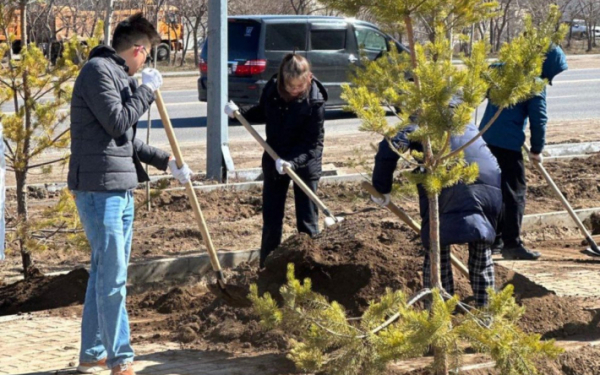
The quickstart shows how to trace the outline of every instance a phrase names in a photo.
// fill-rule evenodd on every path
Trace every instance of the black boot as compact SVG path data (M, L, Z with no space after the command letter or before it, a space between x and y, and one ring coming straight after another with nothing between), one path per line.
M526 248L522 244L515 247L508 248L506 247L503 248L502 253L503 259L508 260L536 260L542 255L539 252L530 250Z
M497 237L496 238L492 246L491 245L492 254L495 255L501 254L504 247L504 243L502 239L503 238Z

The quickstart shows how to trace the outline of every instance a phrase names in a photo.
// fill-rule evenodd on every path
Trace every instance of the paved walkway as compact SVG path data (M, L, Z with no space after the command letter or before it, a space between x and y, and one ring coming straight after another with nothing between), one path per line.
M59 375L76 374L79 345L80 319L75 317L71 318L52 317L42 312L17 316L0 317L0 375ZM152 344L134 345L136 352L135 371L141 375L208 375L280 374L282 370L286 373L289 365L281 355L265 354L233 357L229 354L218 352L207 352L183 349L177 343L165 343L163 344ZM107 369L98 375L110 375Z
M60 375L75 374L79 349L80 319L76 317L53 317L44 312L16 316L0 317L0 375ZM135 371L141 375L239 375L253 374L270 375L289 374L292 370L283 355L263 354L233 356L229 354L218 352L207 352L185 349L175 343L153 344L135 344L136 354ZM581 254L576 249L549 249L544 252L543 260L535 262L496 261L506 267L522 274L559 295L566 296L595 297L600 302L597 286L600 282L600 262ZM418 368L428 363L429 358L396 363L392 367L404 370ZM564 342L560 345L573 349L584 344L579 342ZM474 358L465 358L465 364L473 363ZM99 375L109 375L109 371L104 371ZM600 344L599 342L585 344Z
M600 305L600 291L598 287L600 283L600 258L584 255L579 250L583 248L580 244L572 245L564 248L541 248L542 257L537 261L507 261L498 256L493 260L497 263L524 276L560 296L589 297L597 299L598 308Z
M44 313L36 313L19 316L0 317L0 375L75 375L76 370L79 342L79 319L75 317L69 318L51 317ZM260 354L249 356L233 356L220 352L208 352L184 349L173 343L135 345L136 353L135 371L141 375L246 375L251 374L272 375L287 374L294 371L282 355L268 354ZM493 362L480 355L468 355L463 358L463 370L493 367ZM401 361L391 365L392 369L408 371L429 365L431 358L421 358L416 360ZM558 343L563 347L573 350L584 345L599 345L600 341L582 343L569 341ZM110 375L107 369L98 375Z

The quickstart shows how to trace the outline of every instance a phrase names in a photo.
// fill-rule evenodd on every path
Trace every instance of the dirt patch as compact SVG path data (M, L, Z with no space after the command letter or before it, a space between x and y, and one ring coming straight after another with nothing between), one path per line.
M25 280L0 288L0 316L9 315L20 313L52 309L74 305L82 304L84 300L89 275L86 269L76 269L64 275L54 276L40 276Z
M343 222L333 229L326 231L314 240L304 234L293 236L268 258L265 264L266 269L259 274L259 289L278 296L279 286L285 282L287 263L294 263L297 279L311 278L314 290L343 305L351 315L358 315L363 311L370 301L383 294L386 287L411 292L416 291L421 285L419 274L422 261L419 257L421 246L414 233L407 228L391 221L372 222L350 219Z
M252 283L257 283L261 292L267 291L276 296L285 278L287 263L294 262L298 279L311 278L315 290L345 306L350 316L357 316L367 307L368 302L381 296L386 288L400 289L411 295L422 288L421 278L422 256L418 239L406 228L388 220L373 221L367 212L348 219L314 239L302 234L290 236L267 260L265 269L258 271L255 263L244 263L234 270L227 271L228 284L247 287ZM170 339L198 347L229 351L283 350L287 347L283 332L264 332L250 308L232 308L210 294L187 293L185 288L177 288L163 295L157 294L145 298L137 307L141 316L164 309L165 301L176 301L166 305L178 307L162 310L173 312L167 319L153 327L144 326L143 331L165 331ZM560 297L519 274L497 265L496 270L497 287L504 287L509 283L514 285L516 299L528 309L520 324L523 331L541 333L544 338L564 338L582 334L598 338L600 334L594 314L586 310L582 298ZM465 277L454 272L456 293L464 300L472 294L469 282ZM455 254L466 262L466 249L459 246Z
M575 209L597 207L600 199L600 154L593 154L589 158L581 159L573 159L569 161L557 161L543 164L546 169L559 188L562 193ZM528 187L527 204L527 212L546 212L564 209L543 177L535 168L528 168L526 175Z
M516 301L526 307L526 312L518 324L525 332L542 334L544 338L562 338L587 333L600 336L598 323L593 314L585 309L581 299L572 297L561 297L521 275L500 266L495 266L497 288L503 288L509 284L514 285Z

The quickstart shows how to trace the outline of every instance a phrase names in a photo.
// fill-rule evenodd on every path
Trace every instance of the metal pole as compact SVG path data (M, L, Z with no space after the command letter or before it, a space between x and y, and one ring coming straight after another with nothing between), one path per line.
M209 0L208 15L208 51L207 116L207 178L223 182L227 174L227 170L233 170L233 163L230 157L228 145L228 120L223 110L228 98L227 29L227 0Z

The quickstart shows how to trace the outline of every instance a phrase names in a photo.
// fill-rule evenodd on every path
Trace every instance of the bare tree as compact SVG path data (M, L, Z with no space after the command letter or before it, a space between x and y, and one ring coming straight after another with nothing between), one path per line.
M199 46L198 41L200 32L203 40L205 36L207 24L208 0L175 0L173 5L178 8L182 17L184 28L188 30L187 36L183 50L180 66L184 65L187 50L189 46L190 36L190 30L194 39L192 41L194 50L195 63L196 67L199 63Z
M267 2L263 0L228 0L228 13L231 15L266 14L292 14L293 11L289 3L285 1L269 1Z
M595 44L595 29L599 19L600 19L600 0L577 0L573 5L572 12L573 10L573 18L577 17L584 21L586 30L585 35L587 42L587 52L591 52Z

